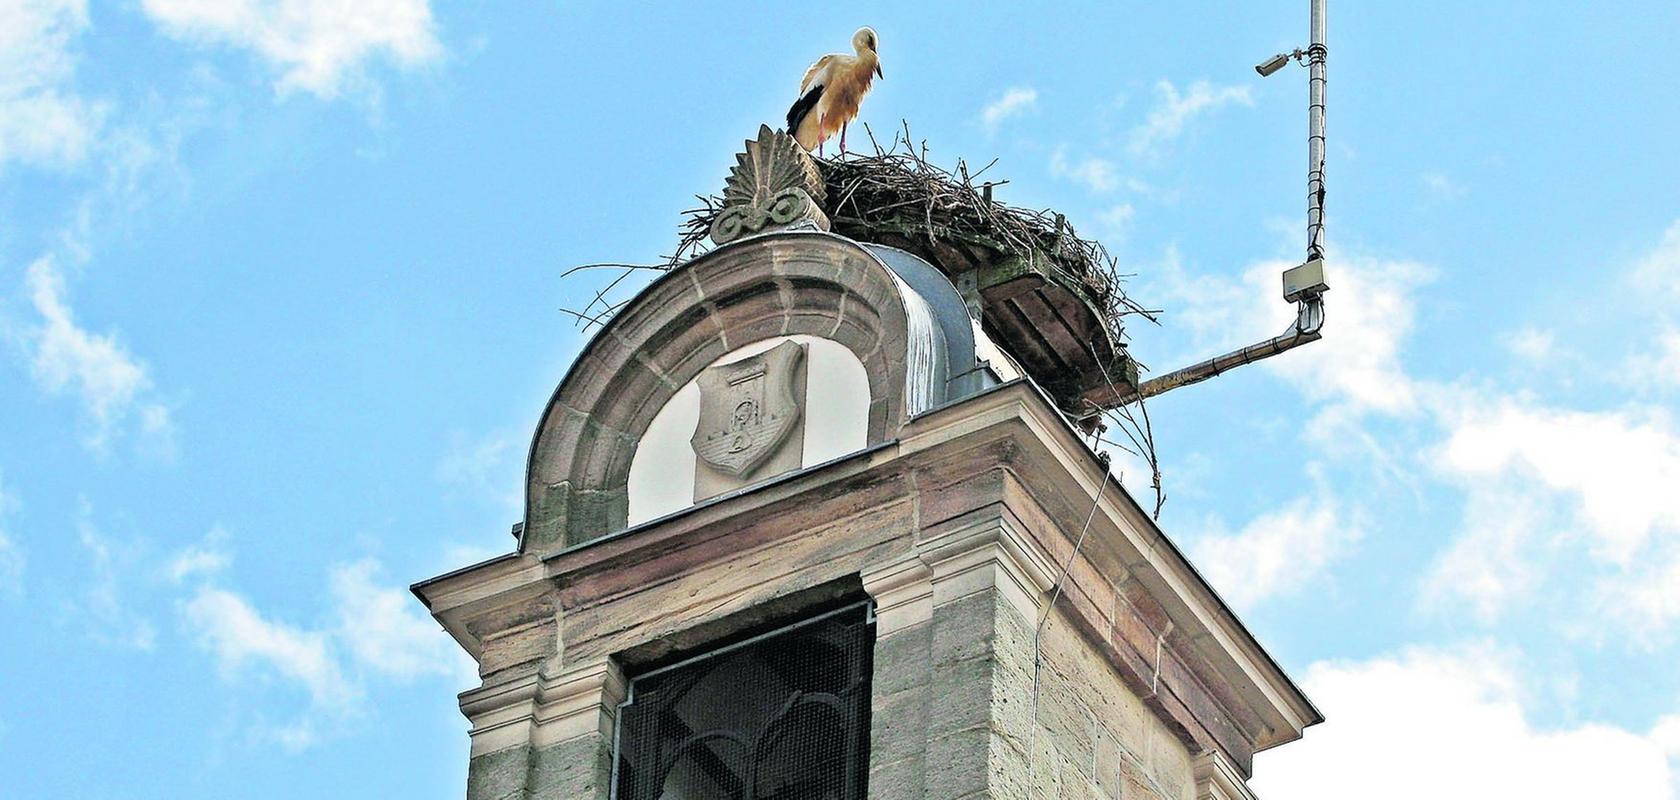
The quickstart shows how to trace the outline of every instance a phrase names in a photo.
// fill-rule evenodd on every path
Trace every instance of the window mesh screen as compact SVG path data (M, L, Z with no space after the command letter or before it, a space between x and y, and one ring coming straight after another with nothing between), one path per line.
M620 708L616 792L617 800L864 800L866 793L870 688L873 636L867 605L846 608L632 680L629 700Z

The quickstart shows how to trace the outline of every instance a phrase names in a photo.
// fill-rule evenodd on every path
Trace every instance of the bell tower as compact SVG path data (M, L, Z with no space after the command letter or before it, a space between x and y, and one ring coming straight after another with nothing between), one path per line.
M481 684L459 695L471 736L468 800L998 798L1245 798L1253 753L1296 739L1321 716L1108 470L1085 436L1090 407L1124 402L1138 382L1093 280L1065 253L1061 220L1036 239L985 227L1003 208L960 181L973 208L963 231L923 214L864 213L835 183L869 164L814 161L784 134L764 128L746 147L708 224L713 249L662 274L602 325L563 378L537 424L527 467L525 515L514 552L415 584L414 592L477 663Z

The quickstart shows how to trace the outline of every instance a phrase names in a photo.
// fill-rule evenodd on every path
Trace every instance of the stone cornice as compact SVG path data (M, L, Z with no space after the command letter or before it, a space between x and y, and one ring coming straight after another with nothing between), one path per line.
M1246 783L1243 776L1217 751L1208 751L1197 757L1193 766L1196 783L1196 800L1258 800Z
M1297 739L1303 729L1324 718L1170 539L1108 471L1041 391L1023 380L913 419L900 440L901 452L908 454L974 435L979 426L1020 427L1026 435L1011 437L1020 447L1014 471L1040 501L1062 497L1062 506L1046 505L1058 519L1083 519L1100 489L1099 510L1084 551L1098 572L1113 580L1126 575L1140 583L1173 620L1179 639L1194 646L1220 669L1220 676L1240 688L1256 694L1257 705L1270 712L1270 729L1253 736L1256 751Z
M618 705L625 699L626 683L620 670L608 658L574 667L552 678L537 671L516 679L462 693L459 706L472 724L472 755L476 756L512 747L528 745L545 747L592 733L611 740Z

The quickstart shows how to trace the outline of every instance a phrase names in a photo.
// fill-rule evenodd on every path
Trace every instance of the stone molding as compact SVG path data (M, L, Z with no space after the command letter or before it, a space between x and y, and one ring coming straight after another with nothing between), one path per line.
M1256 795L1249 789L1244 778L1229 761L1217 749L1198 754L1193 763L1193 771L1196 783L1196 800L1257 800Z
M863 588L876 601L877 637L882 637L931 619L935 607L993 588L1027 620L1035 622L1043 609L1054 580L1055 567L1039 546L1005 513L994 507L937 525L919 533L913 553L892 562L862 572Z
M610 743L613 736L617 710L625 698L627 684L618 666L608 658L574 667L552 678L535 671L508 681L462 693L459 707L471 723L472 758L515 747L546 747L595 733Z
M854 242L827 234L782 233L745 239L707 254L662 276L617 315L586 345L549 402L532 443L528 461L523 550L547 554L624 528L627 520L627 477L641 434L666 402L713 360L739 347L781 335L808 334L833 340L849 348L864 366L870 389L868 444L892 439L913 410L906 402L911 330L909 313L920 298L907 299L905 284L873 254Z
M931 619L933 608L933 571L917 553L881 566L862 571L861 576L865 592L875 601L876 636L882 638Z
M1034 540L1001 508L980 509L975 515L948 521L923 532L916 547L932 571L933 605L938 606L993 587L1028 620L1035 621L1043 609L1054 581L1055 566Z

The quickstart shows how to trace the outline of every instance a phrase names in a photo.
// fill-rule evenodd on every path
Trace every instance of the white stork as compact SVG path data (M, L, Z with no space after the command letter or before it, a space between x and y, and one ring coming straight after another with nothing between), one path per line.
M788 130L807 151L819 148L825 140L836 132L840 132L840 151L845 152L845 136L847 125L857 114L863 97L870 89L875 77L884 77L880 66L877 35L870 27L862 27L853 35L852 42L856 55L832 54L823 56L808 69L801 83L798 99L789 110L787 118Z

